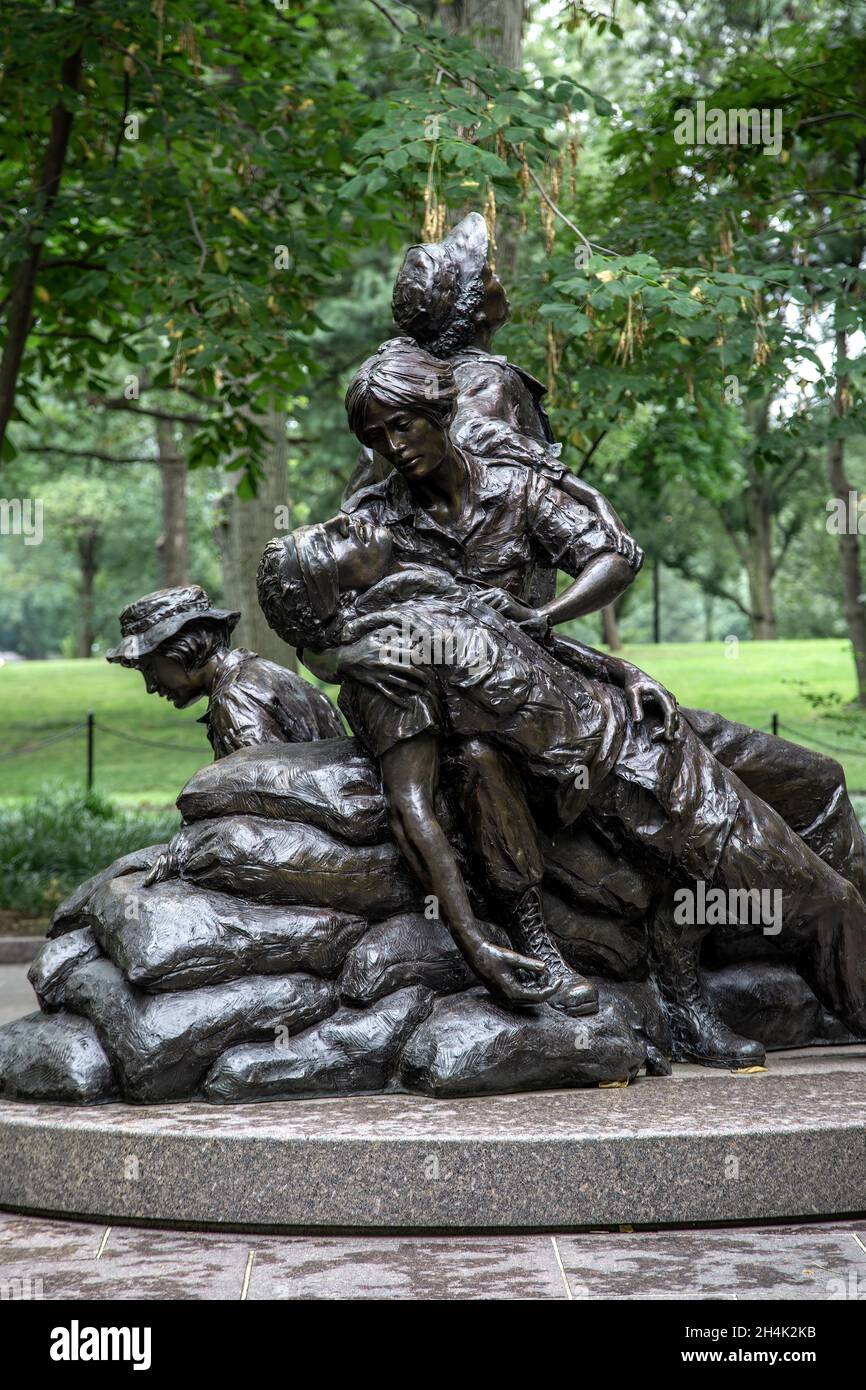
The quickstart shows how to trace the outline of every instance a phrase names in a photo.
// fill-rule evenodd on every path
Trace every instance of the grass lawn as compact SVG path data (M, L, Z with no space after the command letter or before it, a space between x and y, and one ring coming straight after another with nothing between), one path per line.
M205 711L203 702L183 712L146 693L140 674L95 660L19 663L0 668L0 727L5 735L0 750L0 800L18 799L36 791L48 781L83 788L85 773L85 730L52 744L8 757L9 751L44 740L85 719L89 709L96 715L95 788L125 805L170 806L187 778L212 757L204 730L195 720ZM669 686L683 704L715 709L732 718L768 730L773 711L779 714L782 735L815 747L825 744L855 752L833 752L845 766L850 789L866 792L866 712L853 715L844 706L854 693L853 665L848 642L838 639L739 644L735 659L723 643L641 645L628 648L624 655ZM136 736L169 746L159 748L135 742Z
M182 712L157 697L147 697L141 674L97 659L16 663L0 668L0 725L5 733L0 755L36 744L84 720L91 709L98 724L117 732L95 732L95 788L119 800L164 806L172 803L185 780L209 758L210 751L204 728L194 721L205 711L202 703ZM48 781L83 788L86 768L86 732L82 729L54 743L0 760L0 799L30 795ZM158 748L135 743L128 734L170 744L172 748Z
M844 766L850 791L866 793L866 711L850 705L855 695L855 678L850 645L845 639L837 639L766 642L741 642L731 649L722 643L635 645L624 650L625 657L667 685L684 705L715 710L732 719L769 731L773 712L778 715L780 735L833 756Z

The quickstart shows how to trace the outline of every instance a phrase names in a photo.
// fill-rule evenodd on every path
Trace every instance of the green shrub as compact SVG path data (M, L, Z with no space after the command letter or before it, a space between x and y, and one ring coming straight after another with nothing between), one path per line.
M57 905L84 880L130 851L169 839L179 827L179 817L175 811L122 810L104 796L48 787L42 793L12 807L0 808L0 908L49 916ZM866 825L866 796L857 793L851 797L858 815Z
M124 811L101 795L49 787L19 805L0 809L0 907L48 915L78 884L130 851L168 839L180 826L177 812Z

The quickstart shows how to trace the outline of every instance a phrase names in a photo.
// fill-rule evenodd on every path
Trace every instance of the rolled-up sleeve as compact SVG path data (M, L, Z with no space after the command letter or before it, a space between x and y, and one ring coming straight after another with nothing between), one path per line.
M535 478L530 485L527 514L529 531L534 544L548 562L572 576L579 575L591 559L606 553L618 553L617 537L590 508L569 495L549 479Z

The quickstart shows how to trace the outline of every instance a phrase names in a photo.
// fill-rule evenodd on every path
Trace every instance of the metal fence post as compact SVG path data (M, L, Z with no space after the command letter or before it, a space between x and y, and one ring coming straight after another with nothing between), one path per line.
M86 789L89 794L93 787L94 763L94 715L93 711L89 711L87 715L87 756Z
M779 732L779 717L777 712L773 712L771 715L771 731L774 736L778 736Z

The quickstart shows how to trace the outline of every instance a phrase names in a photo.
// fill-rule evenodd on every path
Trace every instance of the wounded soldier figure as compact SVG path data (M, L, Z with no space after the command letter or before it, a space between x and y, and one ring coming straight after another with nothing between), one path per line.
M623 691L580 670L568 660L568 643L556 651L519 625L529 610L509 595L425 564L394 565L392 532L341 516L319 526L305 527L267 546L259 572L260 601L268 620L284 639L300 648L312 670L342 682L341 705L356 733L379 760L392 830L412 869L438 898L445 920L473 968L500 997L526 1003L544 997L545 964L526 949L519 956L490 944L473 912L460 864L437 816L436 799L442 742L482 736L494 742L533 783L545 789L561 826L586 812L652 875L655 885L654 950L679 949L673 894L682 886L699 882L728 890L768 888L781 893L781 932L771 940L786 947L819 999L855 1030L866 1023L866 906L854 887L814 854L779 815L718 762L687 725L673 738L659 738L645 721L636 721ZM689 1014L706 1006L697 983L693 995L666 997L674 1035L688 1039L693 1029ZM762 1060L762 1047L727 1031L727 1062L721 1042L711 1064L743 1065ZM446 659L412 660L419 638L426 651Z

